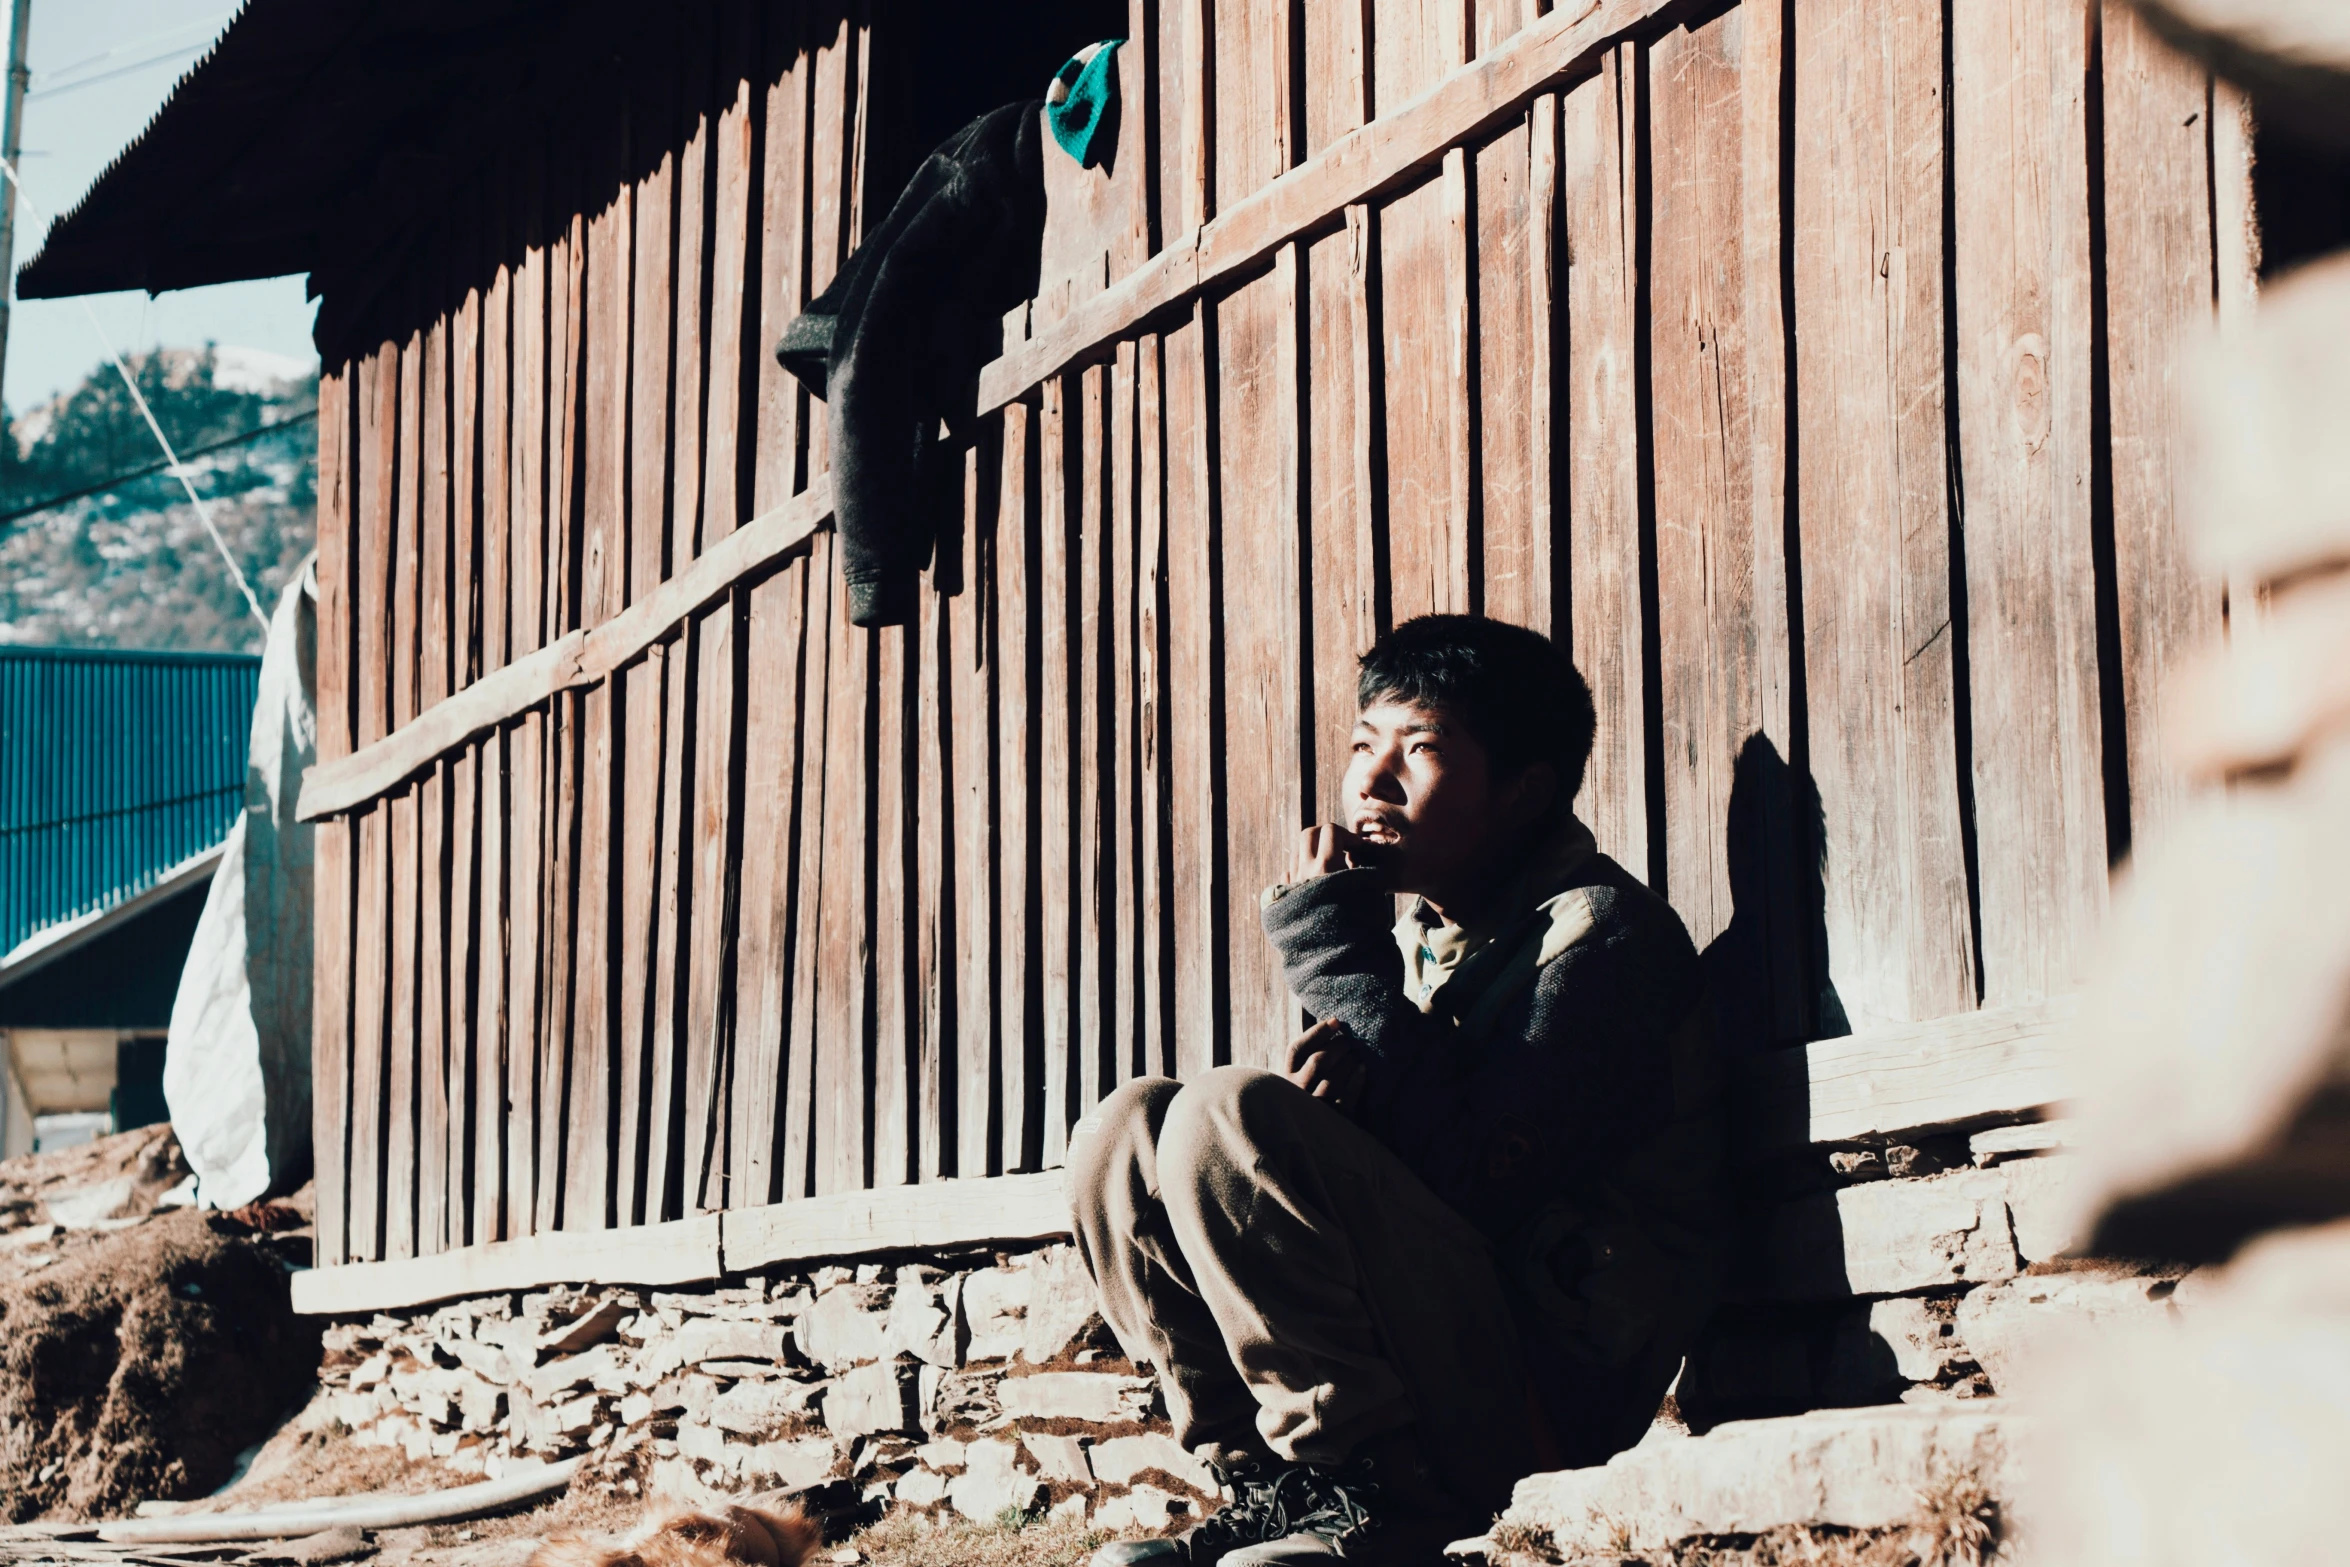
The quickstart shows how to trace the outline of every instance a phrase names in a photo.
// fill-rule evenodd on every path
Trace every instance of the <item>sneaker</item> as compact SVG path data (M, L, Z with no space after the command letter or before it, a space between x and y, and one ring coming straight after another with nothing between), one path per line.
M1361 1456L1336 1469L1300 1468L1287 1493L1290 1528L1285 1534L1235 1549L1222 1558L1223 1567L1324 1567L1339 1561L1369 1567L1437 1567L1447 1543L1478 1531L1476 1518L1430 1499L1416 1474L1401 1485L1390 1484L1377 1461Z
M1177 1536L1113 1542L1100 1548L1092 1558L1093 1567L1216 1567L1238 1549L1280 1539L1290 1533L1318 1504L1313 1493L1301 1486L1303 1467L1275 1462L1209 1463L1232 1499Z

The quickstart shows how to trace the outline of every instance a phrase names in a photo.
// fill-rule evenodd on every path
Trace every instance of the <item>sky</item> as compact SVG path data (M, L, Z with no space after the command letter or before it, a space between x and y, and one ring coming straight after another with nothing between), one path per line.
M37 253L49 219L70 208L120 151L138 135L236 11L223 0L32 0L28 57L31 73L24 123L21 180L38 213L18 207L15 263L20 266ZM105 332L122 351L213 342L315 361L310 332L314 306L303 298L305 279L298 276L171 292L152 298L141 292L89 296ZM105 357L80 300L22 301L14 306L1 399L12 413L25 410L82 381Z

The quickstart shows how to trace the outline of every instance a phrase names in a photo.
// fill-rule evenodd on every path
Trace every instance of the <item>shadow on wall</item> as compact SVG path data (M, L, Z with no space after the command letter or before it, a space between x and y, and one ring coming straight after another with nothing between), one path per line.
M1808 771L1792 767L1769 738L1758 731L1747 738L1736 761L1725 829L1733 918L1701 955L1732 1058L1769 1048L1848 1034L1851 1027L1830 976L1824 909L1825 832L1820 792Z
M1841 1214L1829 1191L1838 1183L1822 1150L1808 1146L1812 1110L1802 1073L1763 1074L1771 1089L1757 1093L1742 1070L1756 1057L1852 1031L1831 976L1824 909L1825 837L1821 796L1808 771L1790 763L1767 736L1755 732L1738 751L1724 826L1733 917L1701 955L1734 1085L1727 1104L1733 1191L1727 1296L1693 1346L1676 1389L1677 1412L1699 1433L1726 1420L1792 1413L1824 1404L1874 1403L1902 1387L1888 1350L1853 1327L1849 1301L1788 1297L1787 1279L1823 1280L1841 1272L1845 1253Z

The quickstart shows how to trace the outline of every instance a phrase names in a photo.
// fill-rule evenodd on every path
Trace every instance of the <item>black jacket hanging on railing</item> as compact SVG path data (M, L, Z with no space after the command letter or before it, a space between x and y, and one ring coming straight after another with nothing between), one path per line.
M839 557L853 623L867 627L909 623L914 617L916 583L943 525L960 509L962 464L980 368L1000 351L1002 317L1037 288L1044 210L1039 102L1001 107L975 120L926 157L881 223L851 255L829 287L787 328L776 350L779 362L829 405L831 476Z

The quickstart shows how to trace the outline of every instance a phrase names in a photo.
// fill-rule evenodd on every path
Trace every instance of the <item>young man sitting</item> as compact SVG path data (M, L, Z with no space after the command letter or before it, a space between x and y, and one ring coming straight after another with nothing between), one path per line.
M1364 656L1341 822L1307 830L1292 882L1265 894L1262 919L1292 991L1319 1022L1291 1043L1286 1076L1239 1066L1126 1084L1082 1127L1070 1161L1076 1229L1111 1327L1131 1357L1157 1367L1178 1439L1218 1468L1232 1499L1177 1539L1115 1543L1096 1562L1238 1567L1311 1562L1434 1563L1446 1541L1479 1532L1523 1474L1597 1462L1633 1443L1651 1421L1716 1290L1722 1232L1718 1069L1696 952L1670 906L1603 854L1571 811L1595 734L1590 692L1568 658L1540 634L1476 616L1429 616L1395 628Z

